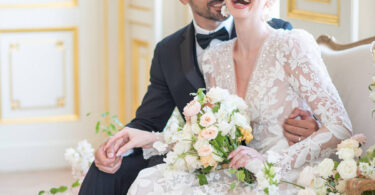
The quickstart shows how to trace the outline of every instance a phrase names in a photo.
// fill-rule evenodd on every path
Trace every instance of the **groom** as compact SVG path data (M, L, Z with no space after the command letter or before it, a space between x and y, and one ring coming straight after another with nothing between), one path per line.
M223 17L220 12L223 0L180 0L184 5L189 4L193 13L194 21L190 24L159 42L155 49L150 72L150 84L146 94L141 105L136 112L136 118L131 121L122 131L132 128L149 131L162 131L174 108L177 106L181 114L184 107L192 98L189 94L197 91L198 88L205 88L205 83L200 70L200 64L199 57L210 45L236 37L236 34L232 17ZM133 153L125 157L114 157L115 151L104 151L104 143L95 151L95 163L93 163L84 180L79 194L84 195L103 194L126 194L130 186L140 171L148 166L148 161L144 160L141 149L135 149ZM317 125L315 121L308 112L296 109L286 121L284 125L285 135L291 144L298 142L311 134L317 129ZM268 22L271 27L289 29L293 28L290 23L277 19L273 19ZM123 140L123 143L118 143L112 148L115 150L122 144L129 140ZM299 115L302 120L295 120Z

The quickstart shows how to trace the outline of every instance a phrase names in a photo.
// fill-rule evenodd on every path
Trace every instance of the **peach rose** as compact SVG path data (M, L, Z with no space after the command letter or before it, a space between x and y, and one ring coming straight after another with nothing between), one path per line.
M366 142L367 140L365 135L361 133L362 134L357 134L350 138L353 139L359 142L359 143L362 147L365 143L366 145Z
M197 115L200 111L201 109L201 105L197 100L193 100L187 104L184 108L184 109L183 113L185 117L189 117Z
M216 138L218 134L218 129L216 127L212 126L210 127L209 127L205 129L200 132L200 137L208 140L211 140Z
M207 156L211 155L212 153L212 147L210 145L206 145L202 146L200 149L199 147L198 154L200 157Z
M201 155L200 160L204 168L209 167L207 166L211 166L213 167L217 166L217 162L214 159L212 155L207 155L209 156L202 156Z
M212 114L214 113L208 112L204 114L203 114L200 119L200 125L204 127L207 127L215 123L216 121L216 119L214 115Z

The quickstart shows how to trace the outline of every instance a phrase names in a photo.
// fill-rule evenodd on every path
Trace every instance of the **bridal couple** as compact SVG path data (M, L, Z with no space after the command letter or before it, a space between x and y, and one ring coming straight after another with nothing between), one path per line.
M154 132L161 132L176 105L182 114L184 106L193 98L189 94L203 88L221 87L243 98L249 106L248 111L255 139L246 146L241 146L231 154L232 160L230 166L234 168L245 167L250 164L260 163L271 157L275 160L282 171L283 179L294 182L304 165L312 163L330 155L340 141L351 136L352 130L350 121L336 89L331 80L321 57L319 48L314 39L310 34L302 30L293 29L289 23L278 19L267 20L266 14L276 0L225 0L226 6L231 16L223 16L220 11L224 0L179 0L184 4L189 4L193 12L194 22L161 41L156 47L151 69L151 83L141 105L137 110L136 118L107 142L101 145L95 154L95 160L82 185L80 194L164 194L249 194L253 193L251 186L240 185L233 191L228 190L235 178L221 170L208 174L209 184L201 187L193 174L183 172L172 174L165 173L165 164L150 166L149 161L143 159L141 148L150 148L158 139L159 135ZM285 186L280 194L290 194L289 187ZM123 157L124 153L134 148L134 153Z

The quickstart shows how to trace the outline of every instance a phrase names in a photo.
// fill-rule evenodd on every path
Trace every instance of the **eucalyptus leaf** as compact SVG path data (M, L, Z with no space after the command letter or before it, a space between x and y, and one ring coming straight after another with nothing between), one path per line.
M100 121L97 121L96 126L96 133L99 133L100 127Z
M42 190L40 191L39 191L38 195L42 195L46 193L46 191Z
M80 183L78 178L72 185L72 189L73 188L80 186Z
M67 186L61 186L58 188L58 192L62 192L61 193L66 191L68 189Z
M58 191L58 189L56 188L51 188L50 191L51 194L56 194Z

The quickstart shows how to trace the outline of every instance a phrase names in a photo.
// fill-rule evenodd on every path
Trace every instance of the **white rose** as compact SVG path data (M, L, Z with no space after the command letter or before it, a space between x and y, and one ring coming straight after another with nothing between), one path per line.
M297 184L301 185L305 187L311 187L313 184L315 176L313 167L307 166L302 170L302 171L299 176L298 181L297 179Z
M185 158L184 158L189 169L193 171L197 169L201 168L202 165L201 164L199 160L196 156L188 155L186 155Z
M337 168L337 170L342 178L345 179L350 179L356 177L357 167L356 162L352 159L350 160L345 160L341 162L340 163Z
M191 143L187 141L179 141L181 142L177 142L174 147L173 150L176 154L181 154L185 153L189 151L191 147Z
M324 180L321 178L317 178L313 181L316 181L314 182L314 186L315 192L317 195L327 195L327 189L325 185L323 184L325 184L325 180ZM318 183L315 184L315 182L316 182Z
M316 195L316 193L310 188L307 188L299 190L298 195Z
M263 162L260 159L256 158L252 158L245 166L246 169L253 173L258 173L256 172L261 171Z
M155 143L154 141L153 148L154 148L160 153L161 153L165 152L168 146L168 145L162 142L158 141L156 141Z
M234 126L229 123L225 122L226 121L221 121L218 125L219 129L222 133L221 135L225 136L229 134L231 130Z
M198 124L194 123L196 124L192 124L191 127L191 131L195 134L199 134L200 130L201 130Z
M341 148L336 154L338 155L339 159L345 160L349 160L353 159L355 154L353 149L349 148Z
M228 90L223 89L221 88L216 87L212 88L207 92L206 97L209 103L214 104L223 100L227 98L228 98L229 94Z
M178 158L173 165L174 168L178 170L187 170L187 167L184 159L180 158Z
M365 175L369 175L371 171L371 168L369 164L368 163L360 162L358 167L362 174Z
M339 144L338 145L337 150L339 150L343 148L347 148L355 150L355 149L359 147L359 142L357 140L353 139L347 139L343 141Z
M197 151L202 147L206 145L210 145L209 144L208 140L198 138L198 139L193 146L196 151Z
M323 160L318 166L318 171L320 176L324 178L326 178L332 175L333 173L334 163L332 159L329 159L327 158Z
M173 164L176 160L177 160L178 156L176 153L171 151L172 152L169 152L167 153L166 158L163 159L166 164L169 165Z
M239 113L235 113L232 118L233 123L238 126L242 127L246 129L250 129L251 128L248 120L245 116Z
M208 112L208 113L203 114L200 119L200 125L204 127L207 127L213 125L216 121L216 119L213 113L212 112Z

